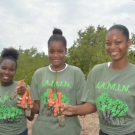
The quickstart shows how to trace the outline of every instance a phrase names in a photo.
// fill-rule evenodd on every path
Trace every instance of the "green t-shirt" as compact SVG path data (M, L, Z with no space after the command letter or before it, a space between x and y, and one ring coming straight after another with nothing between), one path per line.
M66 122L65 125L66 126L59 126L58 119L53 114L53 110L51 116L47 116L46 113L47 107L48 93L50 89L52 86L54 80L54 76L55 72L51 71L49 68L49 66L38 69L37 71L36 71L33 77L31 85L31 93L34 100L40 100L40 111L38 116L33 126L32 133L32 135L79 135L81 130L80 122L79 121L77 116L65 117ZM59 73L58 71L56 84L59 92L60 91L63 93L62 98L62 102L67 103L65 104L70 104L74 105L82 103L81 102L81 97L85 84L85 80L84 75L80 69L76 67L68 65L67 68L60 72ZM56 98L56 94L53 94L54 98Z
M11 100L10 101L10 97L13 93L15 89L18 84L19 83L15 82L13 84L7 87L4 87L0 86L0 135L18 135L23 132L27 128L26 119L24 112L24 110L18 107L17 108L16 100L17 96L15 99Z
M135 131L135 65L131 64L126 68L122 70L119 71L113 70L109 68L108 67L107 63L103 63L105 64L100 64L94 67L89 74L86 85L84 91L82 99L83 102L89 102L96 105L98 112L100 123L100 127L103 132L110 135L121 135L129 133Z

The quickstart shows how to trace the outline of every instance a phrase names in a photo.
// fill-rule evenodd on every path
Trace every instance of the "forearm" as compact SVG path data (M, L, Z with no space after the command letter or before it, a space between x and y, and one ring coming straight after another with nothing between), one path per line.
M34 114L38 114L39 112L40 106L39 101L34 101L33 106L31 109L31 110Z
M28 120L31 121L34 119L34 114L31 110L31 116L27 117Z
M97 110L96 106L90 103L83 103L85 104L81 104L79 105L73 106L73 112L72 110L73 115L80 115L93 113L97 111Z

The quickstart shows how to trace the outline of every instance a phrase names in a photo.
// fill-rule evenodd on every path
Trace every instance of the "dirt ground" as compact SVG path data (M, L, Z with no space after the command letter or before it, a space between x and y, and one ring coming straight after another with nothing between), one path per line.
M97 113L93 113L93 114L88 115L87 114L85 118L81 118L79 117L80 122L82 126L82 130L81 135L98 135L99 129L99 123ZM32 135L31 130L32 126L34 122L34 119L32 122L28 121L27 122L29 131L29 135ZM36 115L35 118L36 120Z

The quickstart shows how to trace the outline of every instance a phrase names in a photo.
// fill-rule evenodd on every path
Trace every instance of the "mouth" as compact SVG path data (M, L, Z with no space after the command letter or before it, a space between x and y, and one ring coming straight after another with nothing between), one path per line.
M9 80L11 78L8 76L3 76L4 81L5 80Z
M55 59L51 61L57 62L61 60Z
M113 56L115 56L120 53L118 52L111 52L109 53Z

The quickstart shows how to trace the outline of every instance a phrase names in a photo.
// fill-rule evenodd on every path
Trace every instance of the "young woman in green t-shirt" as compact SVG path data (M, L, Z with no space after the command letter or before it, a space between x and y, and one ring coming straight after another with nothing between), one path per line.
M76 105L81 103L80 98L81 100L82 91L84 87L85 83L85 79L84 75L81 70L77 67L69 65L65 63L65 57L67 54L67 46L66 48L67 43L65 38L62 34L62 31L59 29L54 29L53 31L53 35L49 38L48 43L48 56L50 60L51 64L49 66L38 69L34 74L32 79L31 86L31 92L34 103L32 110L32 112L37 113L38 115L34 124L32 128L32 135L79 135L81 131L81 126L77 116L65 117L67 116L61 115L60 108L60 100L65 103L69 104ZM52 105L51 98L56 103L55 107Z
M128 49L130 45L129 32L127 28L125 26L116 24L111 27L108 31L106 37L106 42L105 49L112 61L110 62L96 65L90 72L87 81L82 97L81 101L85 103L80 105L75 106L63 104L63 114L71 116L74 115L88 114L93 113L97 111L98 113L100 126L100 130L99 135L135 135L135 81L134 83L135 77L135 65L129 63L127 56Z
M19 54L19 53L16 49L12 48L6 48L2 51L1 55L0 66L0 82L1 80L0 89L0 135L28 135L27 125L26 121L26 117L23 109L19 108L16 103L17 97L22 95L25 91L25 87L22 86L17 88L17 90L16 87L20 85L15 81L13 79L17 69L17 61ZM11 98L15 90L16 88L17 96L13 99L14 98ZM30 117L29 120L31 120L35 117Z

